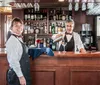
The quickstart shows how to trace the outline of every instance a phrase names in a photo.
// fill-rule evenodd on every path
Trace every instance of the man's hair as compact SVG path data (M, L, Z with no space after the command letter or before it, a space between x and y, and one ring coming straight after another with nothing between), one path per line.
M72 19L73 18L69 19L65 22L68 23L73 22L71 23L75 24L74 20Z
M23 24L23 22L20 18L16 17L14 18L13 19L11 23L11 27L9 28L12 28L14 24L14 22L18 22L22 24Z

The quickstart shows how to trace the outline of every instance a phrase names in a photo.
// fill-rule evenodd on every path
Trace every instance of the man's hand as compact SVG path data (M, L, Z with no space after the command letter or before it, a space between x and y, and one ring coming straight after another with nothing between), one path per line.
M62 34L58 34L57 33L56 38L58 38L62 36L64 35Z
M24 76L20 77L19 78L20 84L22 85L26 85L26 81L24 77Z

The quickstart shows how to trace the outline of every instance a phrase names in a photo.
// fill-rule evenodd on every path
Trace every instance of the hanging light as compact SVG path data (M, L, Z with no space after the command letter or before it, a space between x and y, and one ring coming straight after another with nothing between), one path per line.
M0 0L0 13L12 13L12 7L10 3L13 2L15 2L15 0Z
M64 0L57 0L60 2L64 2Z

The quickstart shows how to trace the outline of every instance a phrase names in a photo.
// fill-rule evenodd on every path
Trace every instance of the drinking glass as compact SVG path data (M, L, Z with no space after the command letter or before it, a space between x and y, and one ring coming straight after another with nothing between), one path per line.
M64 41L66 40L62 40L62 44L64 48L64 52L65 51L65 47L67 44L68 43Z

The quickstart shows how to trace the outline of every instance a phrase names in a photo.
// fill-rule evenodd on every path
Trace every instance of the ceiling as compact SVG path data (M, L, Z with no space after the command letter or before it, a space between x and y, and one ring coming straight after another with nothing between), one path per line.
M75 2L79 1L78 2L79 4L79 8L82 8L82 3L85 2L86 2L86 8L88 3L89 2L93 2L93 7L91 4L92 8L87 10L87 14L90 15L99 15L100 13L100 0L66 0L64 2L60 2L57 0L37 0L35 1L38 1L41 8L44 7L42 8L46 7L45 8L57 7L55 8L60 7L66 7L68 10L69 5L69 1L72 1L72 5L73 9L75 6ZM13 9L30 8L33 8L34 6L34 2L35 0L4 0L0 0L0 6L12 6Z

